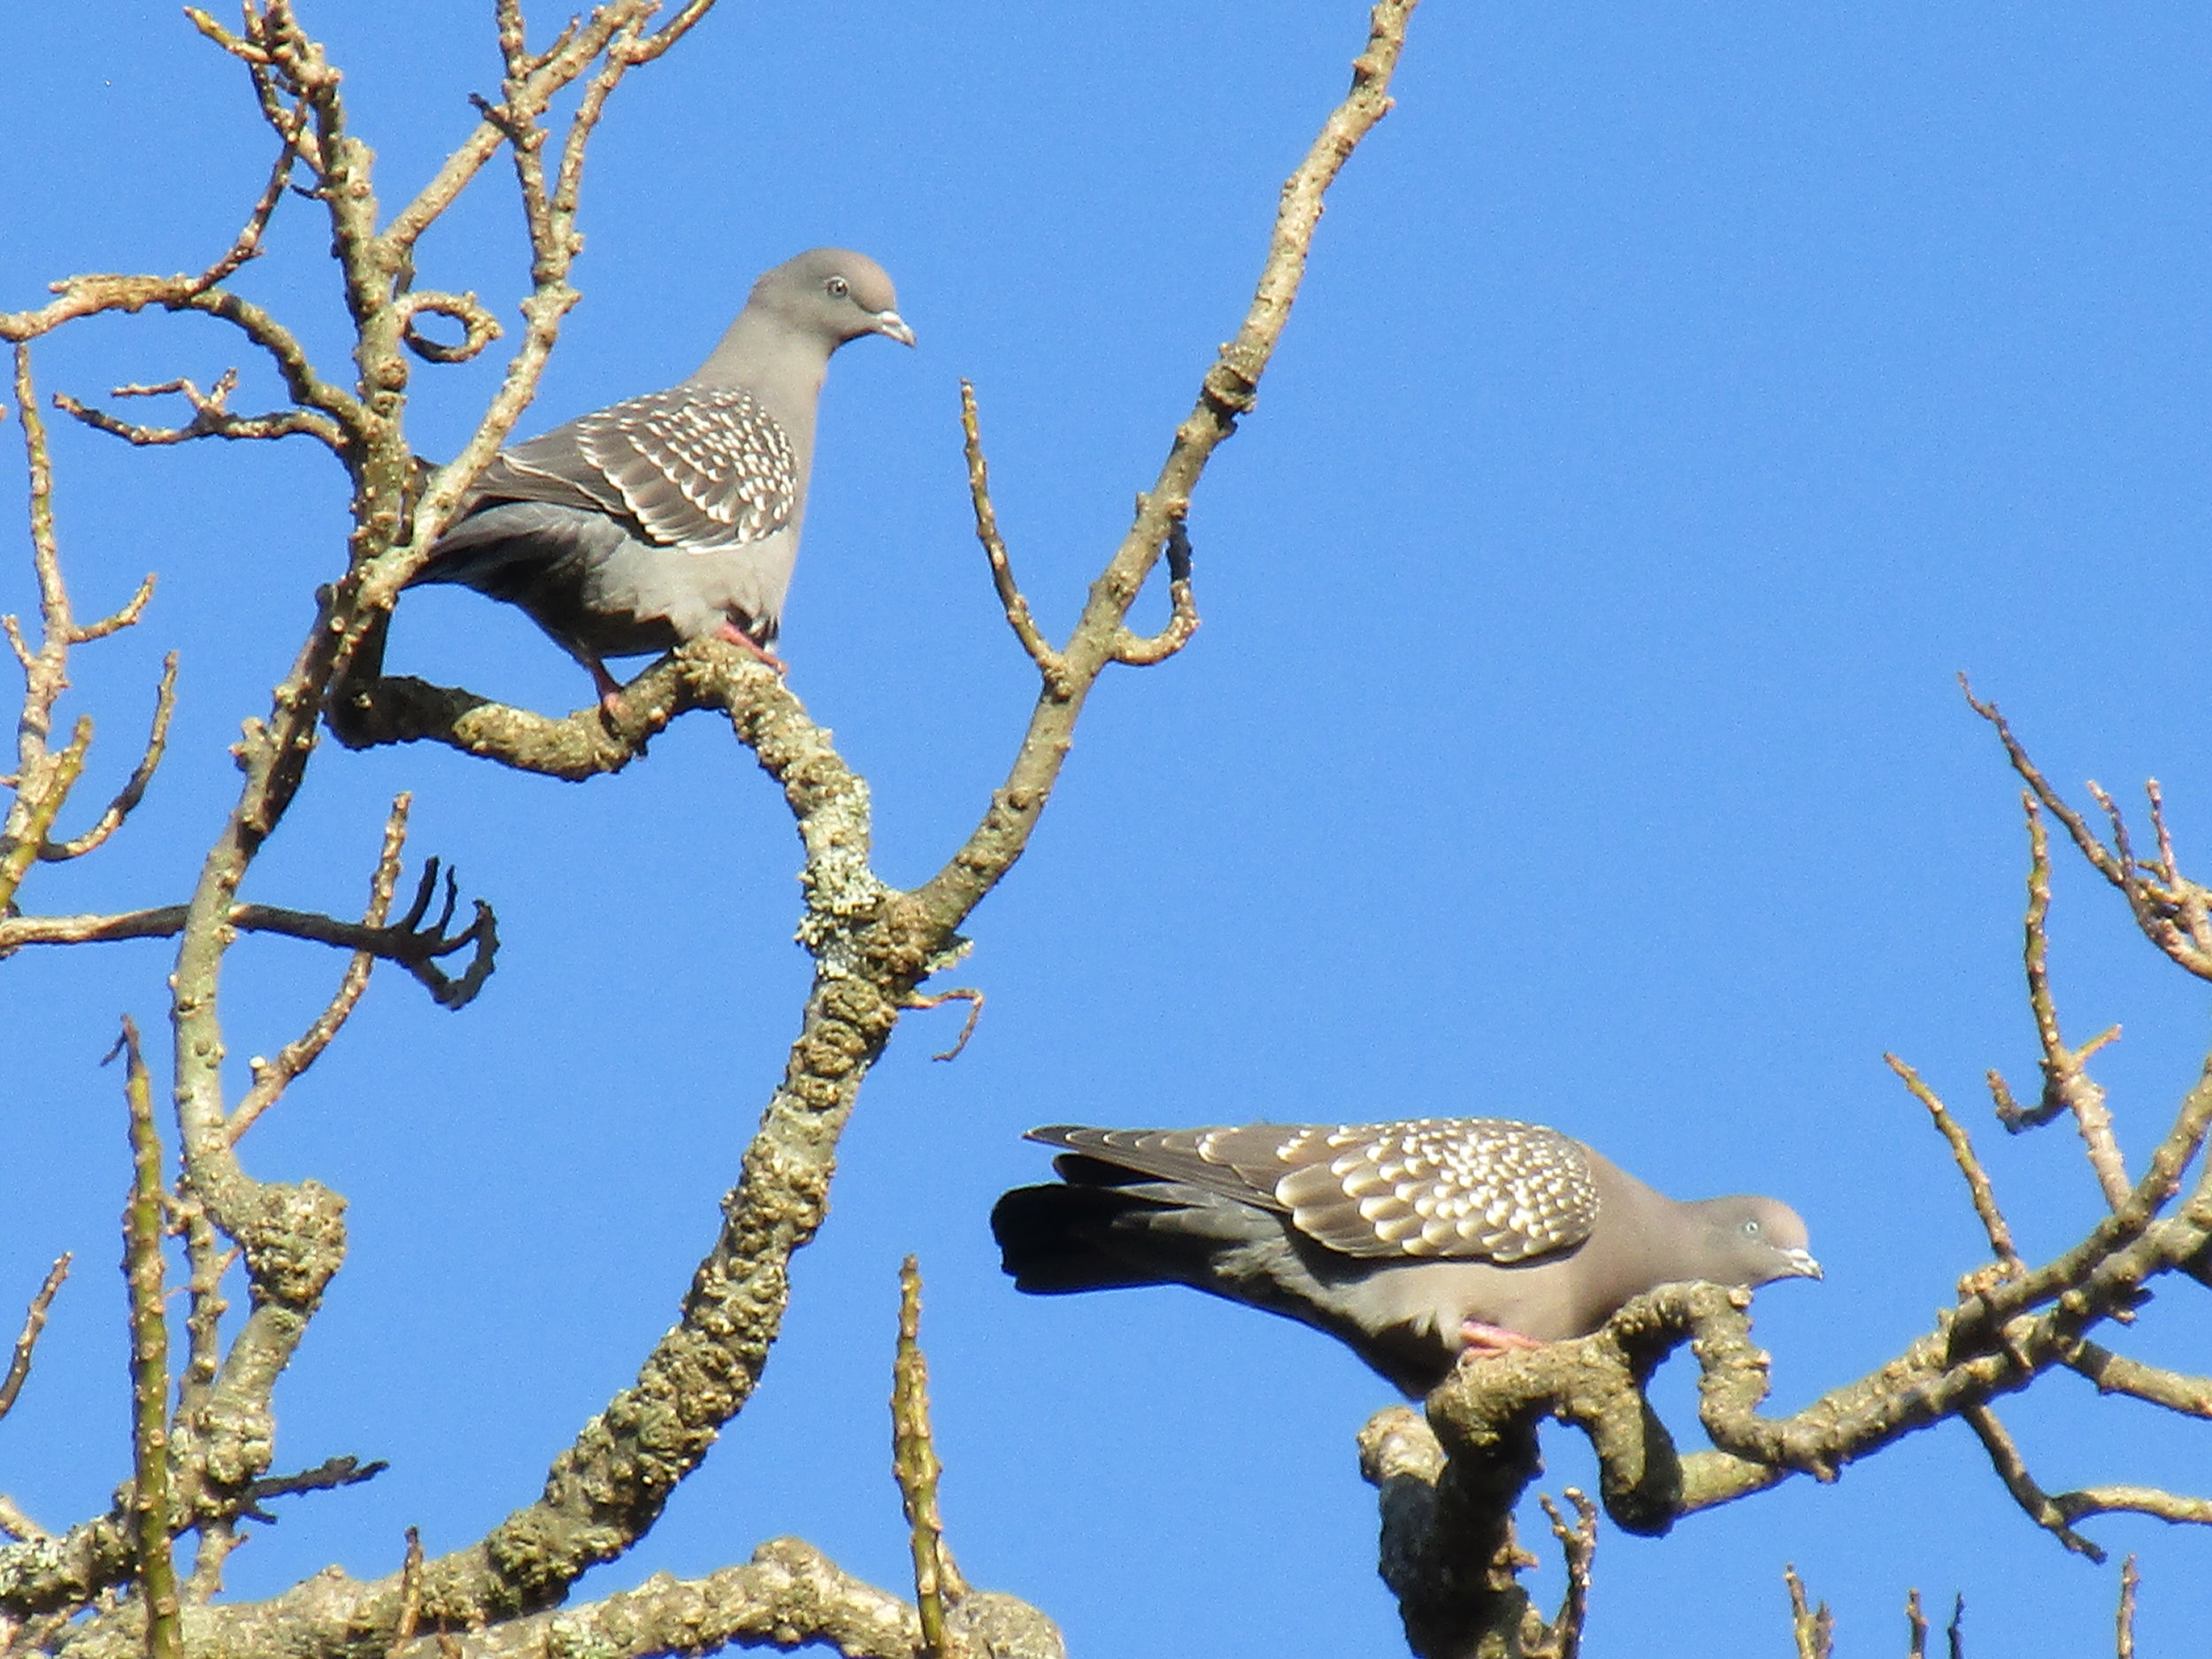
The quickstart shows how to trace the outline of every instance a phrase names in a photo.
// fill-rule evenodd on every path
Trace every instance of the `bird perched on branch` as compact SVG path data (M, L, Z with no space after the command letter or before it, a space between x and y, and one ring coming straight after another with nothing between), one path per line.
M1788 1276L1820 1278L1801 1217L1776 1199L1744 1196L1678 1203L1633 1179L1586 1145L1545 1127L1495 1118L1434 1118L1348 1126L1259 1125L1159 1131L1054 1126L1033 1130L1026 1138L1064 1149L1054 1163L1061 1182L1008 1191L991 1212L1004 1268L1022 1291L1045 1294L1174 1282L1293 1318L1337 1337L1409 1397L1434 1389L1465 1354L1484 1356L1591 1333L1631 1298L1664 1283L1695 1280L1751 1287Z
M698 373L672 388L625 400L498 453L475 481L457 518L408 584L457 583L518 606L587 669L610 711L620 705L603 658L660 651L718 634L782 672L772 649L798 548L813 450L818 401L831 355L842 344L872 333L913 345L888 276L874 260L848 250L819 248L762 274L741 311Z

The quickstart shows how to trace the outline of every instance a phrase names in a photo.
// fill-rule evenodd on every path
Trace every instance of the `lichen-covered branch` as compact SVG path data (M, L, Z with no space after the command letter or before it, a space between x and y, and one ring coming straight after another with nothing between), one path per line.
M371 151L352 129L340 73L286 0L250 0L234 32L195 12L199 30L243 65L282 152L271 186L232 251L198 276L74 278L42 310L0 317L0 335L25 340L81 316L157 305L222 318L271 356L296 407L259 417L230 415L227 383L162 382L193 411L185 426L121 430L142 442L311 431L332 444L348 472L353 529L343 569L319 591L313 628L235 751L243 782L184 905L119 918L8 918L0 947L178 933L171 1010L182 1176L173 1201L191 1266L187 1373L172 1432L168 1532L199 1528L202 1554L180 1613L185 1647L242 1658L362 1651L708 1651L727 1641L830 1642L849 1653L1056 1655L1059 1639L1043 1616L1005 1597L962 1588L942 1548L933 1548L936 1626L795 1545L769 1545L750 1566L682 1587L664 1583L553 1615L581 1572L630 1548L750 1395L782 1322L791 1257L823 1223L838 1141L864 1079L922 982L961 958L960 924L1019 856L1058 772L1084 699L1109 663L1164 661L1196 628L1184 517L1210 455L1248 409L1295 296L1325 190L1354 148L1385 111L1410 0L1378 5L1349 93L1285 188L1272 242L1245 323L1209 373L1153 487L1101 573L1001 790L969 843L918 891L889 888L871 869L869 791L780 681L729 645L693 644L640 678L620 714L549 720L457 691L380 677L381 634L392 603L528 402L567 309L584 156L592 133L628 70L655 59L704 15L711 0L691 0L655 28L649 0L606 0L534 51L518 0L495 4L504 73L498 99L416 199L383 220ZM344 1201L317 1183L261 1180L242 1161L238 1133L343 1023L372 954L420 969L472 939L488 963L490 926L449 935L452 910L425 929L431 878L406 918L386 924L398 865L396 825L358 926L247 902L241 889L298 791L323 721L348 745L431 740L511 766L576 780L620 769L678 712L718 710L787 798L805 855L800 940L816 965L795 1041L672 1328L550 1468L542 1493L477 1543L362 1585L328 1572L261 1604L214 1601L222 1558L269 1477L274 1433L270 1395L345 1256ZM494 326L477 299L414 286L421 236L503 149L512 159L533 258L519 343L482 421L450 465L425 472L406 445L403 419L413 360L451 361L485 349ZM234 1107L225 1095L221 964L235 938L249 931L282 931L361 952L326 1010ZM257 246L282 184L300 172L325 216L357 343L346 384L319 372L282 321L221 286ZM132 1573L134 1536L121 1513L88 1522L32 1552L0 1549L0 1614L83 1609ZM110 1600L70 1634L75 1653L135 1652L148 1633L132 1602ZM1150 640L1129 632L1128 612L1161 557L1170 564L1171 620ZM221 1278L236 1253L251 1292L248 1316L223 1349ZM458 346L431 340L418 325L433 314L461 324ZM979 517L989 511L979 442L972 452ZM565 88L573 96L564 130L550 117Z
M701 705L691 696L682 667L672 658L657 663L623 687L619 711L610 712L598 704L559 719L500 703L460 688L438 687L411 677L351 677L337 690L328 715L331 730L342 744L356 749L393 743L432 741L518 770L575 782L619 772L646 753L648 741L679 714Z

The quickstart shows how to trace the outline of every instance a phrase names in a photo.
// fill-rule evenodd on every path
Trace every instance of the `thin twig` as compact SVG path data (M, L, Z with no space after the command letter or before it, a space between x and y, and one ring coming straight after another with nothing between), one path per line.
M1010 626L1050 688L1064 696L1067 664L1041 633L1011 571L1010 558L999 528L989 489L987 463L981 445L977 402L972 382L961 380L961 420L976 535L987 556L995 589Z
M2084 856L2115 887L2124 889L2128 874L2112 853L2090 829L2085 819L2060 796L2037 768L1994 703L1982 702L1975 696L1964 674L1959 675L1959 684L1970 708L1995 729L2013 768L2043 806L2058 818Z
M271 120L280 137L280 151L264 188L231 248L202 273L198 281L202 290L212 288L260 254L262 238L275 209L282 198L307 136L309 112L301 102L286 117Z
M35 786L19 782L19 810L10 814L16 826L0 843L0 917L6 916L21 881L45 843L60 809L81 776L92 737L93 725L89 716L79 716L69 744L58 755L49 757Z
M188 1356L179 1395L179 1417L190 1421L204 1402L207 1390L217 1376L221 1356L220 1324L230 1305L222 1294L223 1280L242 1254L237 1246L227 1247L207 1213L205 1202L187 1186L174 1199L180 1215L189 1273L186 1323Z
M2212 1500L2133 1485L2109 1485L2057 1494L2050 1502L2069 1521L2099 1514L2119 1513L2139 1514L2176 1525L2212 1525Z
M1930 1627L1922 1609L1920 1596L1916 1587L1908 1591L1906 1611L1909 1623L1909 1659L1925 1659L1927 1638Z
M36 1344L47 1320L51 1304L66 1276L73 1256L66 1251L55 1260L40 1288L30 1302L4 1377L0 1379L0 1418L4 1418L14 1406L28 1376Z
M2054 1534L2067 1548L2101 1564L2107 1557L2101 1547L2073 1531L2061 1506L2044 1492L2028 1470L2015 1441L1987 1403L1977 1403L1962 1408L1961 1414L1981 1440L1993 1465L2010 1494L2032 1520Z
M2135 857L2125 820L2108 795L2093 781L2086 787L2106 814L2114 838L2108 847L2090 827L2085 818L2062 800L2035 765L1994 706L1977 700L1962 676L1969 704L1996 728L2012 766L2039 803L2060 819L2085 858L2124 898L2140 932L2175 964L2199 978L2212 979L2212 894L2180 875L2173 862L2171 838L2164 825L2162 800L2154 783L2148 791L2162 856L2155 864Z
M894 1468L909 1529L923 1659L949 1659L947 1609L965 1595L967 1587L954 1563L938 1510L937 1487L941 1468L934 1452L929 1417L926 1362L918 1342L921 1280L916 1257L908 1256L900 1269L901 1304L892 1397Z
M1964 1601L1962 1592L1955 1596L1954 1612L1947 1627L1947 1659L1964 1659L1964 1647L1962 1628Z
M1549 1628L1548 1659L1578 1659L1587 1614L1592 1571L1597 1540L1597 1507L1580 1488L1566 1487L1563 1494L1577 1511L1577 1522L1571 1527L1548 1494L1539 1495L1554 1536L1562 1549L1568 1581L1559 1610Z
M179 659L173 650L165 657L164 671L157 686L155 709L146 745L132 774L96 823L80 835L64 842L42 841L37 854L42 861L62 861L78 858L97 849L116 831L140 803L164 755L169 726L174 706L174 691Z
M227 1120L227 1134L233 1146L274 1102L289 1085L314 1063L345 1024L364 993L377 956L372 950L357 949L350 959L331 999L302 1035L283 1047L273 1061L256 1056L250 1064L254 1081ZM361 924L365 929L381 930L387 918L398 879L411 796L404 792L396 797L387 822L379 858L372 876L370 899ZM435 885L435 867L426 867L426 879L408 921L418 920Z
M403 319L402 336L406 346L425 360L443 365L463 364L475 357L504 332L501 323L484 307L473 291L457 295L416 289L402 297L398 309ZM420 333L418 319L424 314L442 315L462 323L465 333L462 342L449 346Z
M1192 555L1184 518L1179 516L1171 520L1164 557L1170 577L1171 619L1159 634L1148 637L1138 636L1125 626L1118 635L1114 653L1115 660L1129 666L1152 666L1169 659L1187 645L1200 626L1192 584Z
M136 1573L145 1614L147 1659L180 1659L182 1653L171 1518L167 1399L169 1378L165 1286L162 1150L154 1117L151 1087L134 1022L125 1016L117 1048L126 1057L126 1088L134 1166L133 1194L126 1213L124 1266L130 1292L134 1469L132 1508L136 1522Z
M1824 1601L1815 1609L1809 1605L1806 1590L1793 1564L1786 1565L1785 1577L1791 1604L1793 1630L1798 1659L1832 1659L1833 1617Z
M418 1528L410 1525L404 1532L405 1544L400 1583L399 1609L391 1640L387 1647L387 1659L396 1659L414 1639L420 1617L424 1554Z
M1202 378L1195 406L1179 426L1152 488L1141 495L1133 522L1089 591L1081 616L1060 656L1067 672L1058 687L1048 684L1033 713L1010 773L975 828L937 872L912 894L922 912L947 926L956 926L1020 856L1052 792L1070 749L1081 703L1115 654L1130 609L1169 544L1214 453L1251 408L1298 295L1327 192L1360 143L1391 109L1390 84L1404 45L1414 0L1382 0L1370 12L1366 45L1353 65L1352 84L1281 189L1266 257L1241 325Z
M336 422L320 411L304 409L282 410L257 415L239 415L223 406L229 390L236 385L237 371L227 370L210 392L203 394L191 380L181 378L151 385L133 385L116 388L113 395L120 396L184 396L194 412L191 419L180 426L160 426L127 421L61 392L53 396L55 406L86 426L139 447L167 447L211 437L236 441L268 441L293 435L310 435L342 455L345 437Z
M388 1470L389 1464L385 1459L365 1462L352 1455L338 1455L293 1475L257 1479L248 1486L239 1507L240 1517L273 1525L279 1517L263 1507L268 1499L341 1489L369 1481Z
M434 1000L449 1010L465 1006L480 991L495 967L498 945L495 915L482 900L472 901L475 912L469 926L457 933L447 932L457 898L457 879L445 869L445 901L439 924L422 926L428 897L435 892L442 866L435 858L426 861L415 906L398 921L379 927L322 914L256 904L234 905L224 920L239 932L266 933L370 954L399 965L431 991ZM0 956L24 947L121 941L176 935L185 928L188 907L175 905L113 915L0 918ZM438 964L442 958L472 945L469 966L457 976L448 975Z
M51 1534L26 1514L12 1499L0 1494L0 1533L24 1541L40 1541L50 1538Z
M2134 1623L2139 1579L2133 1553L2124 1558L2121 1572L2121 1588L2116 1617L2116 1659L2135 1659Z
M910 1010L929 1010L954 1000L965 1001L970 1004L969 1011L954 1045L948 1050L933 1055L933 1061L951 1062L963 1052L976 1028L985 1004L985 994L973 987L959 987L928 995L917 993L908 998L901 1006Z
M1953 1118L1941 1101L1913 1069L1893 1054L1885 1053L1884 1061L1929 1111L1935 1125L1948 1143L1956 1164L1969 1188L1972 1204L1984 1226L1994 1256L2010 1275L2024 1269L1993 1193L1993 1188L1973 1148L1967 1131Z
M2075 1049L2064 1042L2048 980L2047 919L2051 894L2048 840L2037 796L2031 791L2021 797L2032 842L2024 955L2030 1003L2042 1051L2043 1094L2038 1107L2030 1114L2016 1113L2005 1122L2014 1131L2048 1120L2062 1110L2073 1113L2094 1173L2111 1209L2124 1202L2131 1184L2116 1140L2103 1088L2089 1077L2085 1064L2088 1057L2119 1036L2116 1025Z
M2151 1365L2116 1354L2096 1343L2084 1340L2062 1362L2095 1385L2101 1393L2120 1393L2186 1416L2212 1419L2212 1377L2183 1373Z

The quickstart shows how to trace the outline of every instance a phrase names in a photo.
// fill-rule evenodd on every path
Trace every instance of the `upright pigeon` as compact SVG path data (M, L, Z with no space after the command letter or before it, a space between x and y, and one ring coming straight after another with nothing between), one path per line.
M916 336L898 313L892 280L875 261L849 250L818 248L764 273L747 303L699 372L671 389L627 399L500 452L476 480L458 518L409 584L455 583L517 605L588 671L605 706L618 708L618 690L603 659L667 650L682 642L719 634L782 672L772 650L797 552L813 450L818 402L831 355L846 342L873 333L912 346Z
M1802 1219L1776 1199L1743 1196L1678 1203L1629 1176L1587 1146L1548 1128L1497 1118L1432 1118L1345 1126L1260 1125L1160 1131L1049 1126L1026 1137L1065 1150L1054 1161L1061 1183L1011 1189L997 1202L990 1219L1006 1271L1022 1291L1046 1294L1175 1282L1300 1321L1341 1340L1386 1380L1415 1398L1442 1383L1464 1353L1485 1356L1593 1333L1631 1298L1666 1282L1701 1280L1750 1287L1790 1276L1820 1278Z

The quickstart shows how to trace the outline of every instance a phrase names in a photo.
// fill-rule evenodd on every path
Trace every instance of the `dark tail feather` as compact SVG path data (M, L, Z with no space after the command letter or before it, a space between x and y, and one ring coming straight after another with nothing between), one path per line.
M1116 1221L1136 1209L1155 1210L1160 1207L1118 1188L1052 1184L1011 1189L1000 1197L990 1216L992 1230L1001 1249L1002 1271L1016 1279L1017 1289L1031 1294L1056 1294L1159 1283L1163 1277L1131 1262L1109 1244Z

